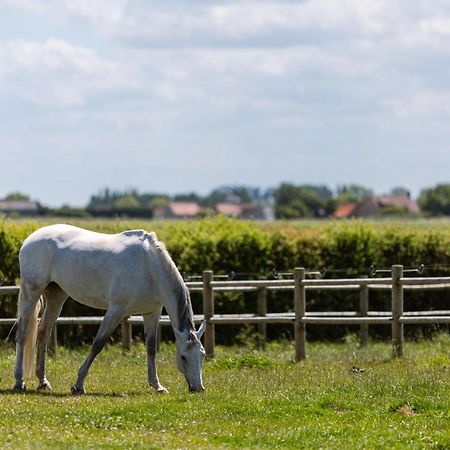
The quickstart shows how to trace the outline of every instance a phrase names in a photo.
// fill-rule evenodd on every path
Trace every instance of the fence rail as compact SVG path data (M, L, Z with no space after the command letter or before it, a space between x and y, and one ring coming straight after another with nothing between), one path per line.
M295 360L300 361L306 357L306 325L360 325L360 345L368 345L368 326L372 324L391 324L393 357L402 357L404 343L403 326L410 324L450 324L450 310L428 311L404 311L404 292L409 290L428 289L444 289L450 287L450 277L404 277L402 265L394 265L391 270L392 276L381 278L319 279L306 278L307 274L304 268L295 268L293 274L293 279L273 280L243 280L215 281L213 271L204 271L202 282L186 282L190 292L203 292L203 314L194 316L195 323L206 320L206 328L204 340L205 349L208 357L213 358L215 347L215 325L244 324L257 324L261 348L266 344L266 324L290 324L294 325L295 345ZM312 290L344 290L359 290L360 294L359 311L326 312L307 312L307 293ZM214 314L214 292L257 292L257 310L255 314ZM275 290L293 290L293 312L267 313L267 292ZM369 311L369 291L380 289L391 289L391 311ZM130 348L132 340L132 326L142 324L143 320L141 316L129 316L122 321L122 343L125 348ZM102 316L86 316L84 317L59 317L56 323L60 325L79 324L83 325L100 324ZM0 297L18 295L20 288L16 286L0 287ZM0 318L0 325L13 325L16 318ZM160 325L170 325L169 316L161 316ZM51 347L56 352L56 324Z

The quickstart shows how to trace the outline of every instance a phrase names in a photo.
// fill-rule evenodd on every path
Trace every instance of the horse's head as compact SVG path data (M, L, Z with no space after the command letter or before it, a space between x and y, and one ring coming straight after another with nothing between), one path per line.
M193 331L183 333L174 328L174 332L176 337L177 354L176 358L178 367L183 374L187 382L191 392L200 392L204 390L202 379L202 366L205 355L205 351L200 341L200 339L204 332L206 325L204 321L197 332Z

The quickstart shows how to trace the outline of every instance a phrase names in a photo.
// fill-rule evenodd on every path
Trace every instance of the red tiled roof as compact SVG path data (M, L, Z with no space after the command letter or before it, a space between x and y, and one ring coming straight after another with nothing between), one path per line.
M242 209L241 205L237 204L225 203L217 203L215 207L216 211L220 214L223 214L229 216L237 216L241 214L242 210Z
M193 217L200 213L201 208L197 203L193 202L173 202L169 204L169 208L172 214L176 216L185 217Z
M333 215L336 218L346 218L350 217L354 210L356 206L356 203L343 203L343 204L339 206L336 210Z

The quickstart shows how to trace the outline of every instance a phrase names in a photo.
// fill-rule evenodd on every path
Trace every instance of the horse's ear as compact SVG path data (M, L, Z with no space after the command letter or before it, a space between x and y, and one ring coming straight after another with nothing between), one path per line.
M206 327L206 322L207 321L203 320L196 334L197 334L197 338L200 339L203 335L205 331Z
M173 328L176 339L176 340L185 341L186 341L186 339L182 332L181 332L177 329L175 327Z

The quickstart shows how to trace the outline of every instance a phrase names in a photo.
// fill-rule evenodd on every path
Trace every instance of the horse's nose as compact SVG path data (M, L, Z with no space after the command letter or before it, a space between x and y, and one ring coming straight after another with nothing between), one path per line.
M189 391L192 392L201 392L205 390L204 386L202 385L198 386L198 387L190 385L189 386Z

